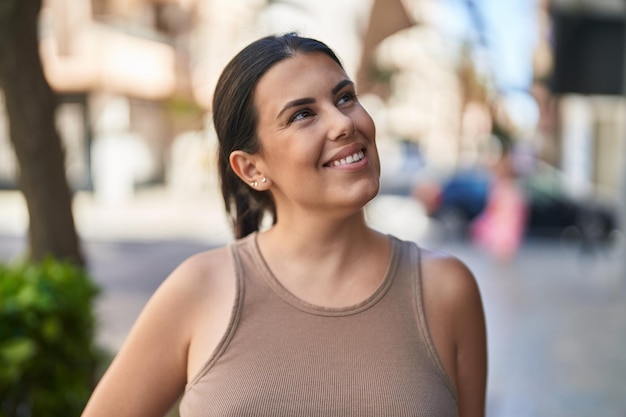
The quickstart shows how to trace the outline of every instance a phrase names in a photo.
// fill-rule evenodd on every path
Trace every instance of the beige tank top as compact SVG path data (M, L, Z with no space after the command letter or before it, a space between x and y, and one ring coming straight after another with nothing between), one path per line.
M378 289L366 300L347 308L326 308L309 304L293 295L277 281L263 259L256 242L256 233L231 244L238 284L236 301L228 329L217 348L196 377L189 381L179 407L181 417L219 416L316 417L346 417L457 416L455 391L438 358L426 325L421 291L419 249L415 243L402 241L392 237L392 256L385 276Z

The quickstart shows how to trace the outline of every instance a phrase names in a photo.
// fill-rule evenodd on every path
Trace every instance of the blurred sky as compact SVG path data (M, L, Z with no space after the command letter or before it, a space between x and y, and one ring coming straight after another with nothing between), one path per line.
M532 81L532 54L536 41L536 0L441 0L444 10L441 14L438 23L443 31L460 41L466 39L473 43L477 59L481 68L492 75L498 90L505 92L512 90L526 90Z
M532 56L537 40L537 0L441 0L442 12L436 22L441 31L461 45L465 40L472 44L472 54L478 69L492 80L492 87L505 98L507 107L516 124L533 125L538 121L538 111L536 105L527 92L533 79Z

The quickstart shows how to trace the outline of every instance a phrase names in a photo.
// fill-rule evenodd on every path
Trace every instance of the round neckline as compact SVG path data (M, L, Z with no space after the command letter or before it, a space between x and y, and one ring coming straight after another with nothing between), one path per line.
M387 235L391 245L389 261L385 272L382 279L374 292L360 302L350 305L339 307L331 307L323 306L311 303L304 300L294 294L283 285L274 275L262 253L258 244L258 233L254 233L252 240L253 251L263 278L274 290L276 294L289 304L302 311L312 314L324 316L345 316L359 313L369 308L378 302L385 294L390 287L394 277L396 268L398 251L396 239L392 235Z

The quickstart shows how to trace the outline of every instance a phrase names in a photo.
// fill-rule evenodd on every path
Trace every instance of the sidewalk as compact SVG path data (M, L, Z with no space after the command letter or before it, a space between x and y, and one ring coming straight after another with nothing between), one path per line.
M131 200L119 202L101 202L94 194L86 192L77 192L73 202L74 219L80 238L86 241L97 240L153 240L186 239L200 240L212 243L220 243L230 239L231 233L224 211L222 202L217 190L209 190L192 194L175 193L161 187L137 191ZM28 216L24 199L20 191L0 191L0 235L9 236L24 236L27 230Z

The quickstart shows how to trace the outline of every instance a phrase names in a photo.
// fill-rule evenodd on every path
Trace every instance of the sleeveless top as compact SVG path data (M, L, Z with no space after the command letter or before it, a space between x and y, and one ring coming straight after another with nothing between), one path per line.
M313 305L298 298L281 285L269 269L256 243L256 233L230 244L237 276L237 294L228 329L217 347L201 370L187 385L179 407L180 417L221 416L313 417L422 416L457 416L456 392L437 355L426 325L421 290L419 250L416 244L390 237L392 244L391 258L384 279L373 294L358 304L343 308L329 308Z

